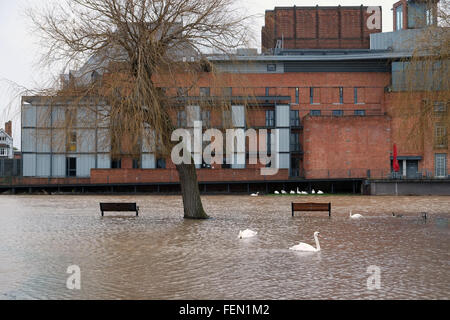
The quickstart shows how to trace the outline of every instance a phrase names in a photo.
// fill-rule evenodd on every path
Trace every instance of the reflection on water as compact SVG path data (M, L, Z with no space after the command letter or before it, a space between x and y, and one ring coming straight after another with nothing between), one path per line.
M329 220L326 213L297 214L296 218L291 218L290 203L301 199L293 197L281 197L211 196L203 198L206 210L214 218L206 221L184 221L181 197L145 196L0 196L0 299L381 299L450 299L450 197L326 197L313 199L333 203L333 217ZM98 204L103 201L136 201L141 209L141 218L130 215L111 215L101 218ZM67 268L71 265L80 265L82 280L82 291L71 291L66 288ZM302 241L314 245L313 232L320 231L321 253L291 252L288 248ZM372 265L381 267L381 290L371 291L367 290L367 268ZM238 232L248 228L258 231L258 236L250 239L238 240ZM348 210L365 215L364 220L353 221L348 218ZM420 212L428 212L427 222L421 219ZM392 212L404 215L400 218L392 216Z

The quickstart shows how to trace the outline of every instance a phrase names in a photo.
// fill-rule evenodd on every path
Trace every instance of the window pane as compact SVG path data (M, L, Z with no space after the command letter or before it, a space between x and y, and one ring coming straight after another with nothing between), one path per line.
M333 110L332 115L335 116L343 116L343 110Z
M310 113L311 116L319 116L321 115L321 111L319 110L311 110Z

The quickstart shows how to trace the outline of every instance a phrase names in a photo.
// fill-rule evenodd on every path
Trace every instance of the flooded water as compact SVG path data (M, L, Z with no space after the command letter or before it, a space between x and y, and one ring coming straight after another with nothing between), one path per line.
M0 196L0 299L356 299L450 299L450 197L367 197L357 196L307 197L308 201L332 202L333 216L329 219L327 213L301 213L291 218L291 201L302 201L302 198L269 196L254 198L243 196L208 196L203 198L205 208L212 219L205 221L185 221L183 217L181 197L170 196ZM129 201L137 202L141 209L141 216L137 218L130 214L100 216L99 205L102 201L110 202ZM313 234L320 230L321 253L301 253L287 250L301 241L314 245ZM81 268L81 291L66 289L67 267L76 264ZM371 291L367 286L369 265L380 268L380 289ZM255 238L238 240L238 232L248 228L259 232ZM349 210L366 216L361 221L349 220ZM427 222L420 218L422 210L428 212ZM400 218L392 216L392 212L404 215Z

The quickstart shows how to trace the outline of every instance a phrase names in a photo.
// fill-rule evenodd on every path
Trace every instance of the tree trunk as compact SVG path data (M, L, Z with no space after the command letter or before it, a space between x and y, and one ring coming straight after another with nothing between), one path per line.
M197 177L196 169L194 164L182 164L176 166L179 175L184 207L184 219L208 219L209 217L205 212L201 201L199 187Z

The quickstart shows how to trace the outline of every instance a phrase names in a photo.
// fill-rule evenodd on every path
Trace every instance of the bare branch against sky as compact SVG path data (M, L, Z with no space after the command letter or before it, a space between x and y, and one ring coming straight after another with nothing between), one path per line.
M32 31L31 23L25 13L26 9L30 7L42 7L54 0L17 0L13 1L0 1L0 112L0 127L2 127L5 121L13 119L14 146L20 148L20 115L19 110L20 102L16 94L25 88L30 89L46 87L62 70L46 70L38 63L42 53L41 46L37 37ZM392 31L392 4L397 1L391 0L317 0L313 1L271 0L246 0L240 5L248 10L247 15L257 15L256 23L250 27L256 36L256 42L251 46L259 48L259 34L264 21L264 10L272 9L276 6L304 6L325 5L333 6L342 5L370 5L374 6L381 5L383 9L383 31Z

